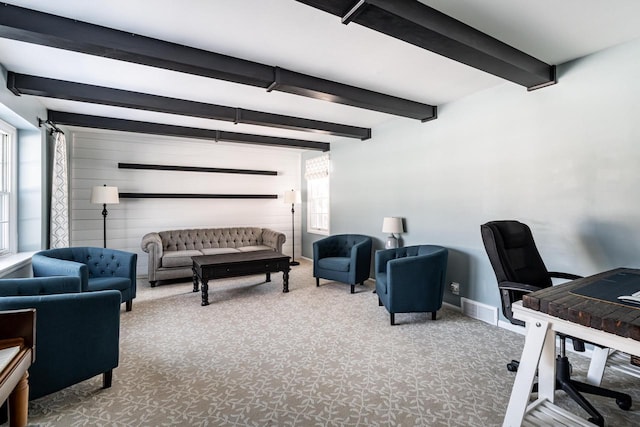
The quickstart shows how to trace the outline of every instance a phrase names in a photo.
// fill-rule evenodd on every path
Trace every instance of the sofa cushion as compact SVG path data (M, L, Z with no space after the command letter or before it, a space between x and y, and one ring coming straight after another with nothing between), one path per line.
M118 277L115 276L111 277L102 277L90 278L88 281L88 291L112 290L127 291L131 286L130 279L123 277Z
M248 246L238 247L237 250L241 252L246 252L257 251L266 250L273 251L273 248L265 245L250 245L252 246Z
M318 259L318 267L322 269L344 272L348 272L350 269L350 258L346 257L329 257L325 258Z
M203 255L201 251L197 250L182 250L180 251L169 251L164 254L162 258L162 267L168 268L173 267L179 267L190 266L192 265L192 261L191 257Z
M239 252L238 249L232 248L204 248L199 251L204 255L215 255L220 254L235 253Z

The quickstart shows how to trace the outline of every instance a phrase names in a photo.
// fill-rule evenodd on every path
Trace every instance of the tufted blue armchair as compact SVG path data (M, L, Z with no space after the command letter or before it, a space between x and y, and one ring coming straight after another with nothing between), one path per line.
M32 269L35 277L60 276L75 276L80 278L82 292L113 289L120 291L122 300L126 305L126 311L132 311L132 301L136 295L136 270L137 254L118 250L89 247L71 247L46 250L34 254L32 258Z
M111 387L113 369L118 366L119 356L120 293L114 290L90 292L81 292L80 278L69 276L56 277L0 279L0 311L32 308L36 309L35 361L29 369L29 398L32 400L57 391L82 381L103 374L103 388Z
M327 237L313 243L313 275L316 279L316 286L319 286L319 279L322 278L346 283L351 285L351 293L354 293L354 285L358 283L363 284L365 280L369 278L371 262L372 240L369 236L354 234L342 234Z
M417 245L400 248L376 251L375 258L376 291L379 299L379 305L384 305L389 312L391 325L395 325L395 313L426 312L432 312L432 319L436 320L436 313L442 306L448 255L448 250L443 247L431 245Z

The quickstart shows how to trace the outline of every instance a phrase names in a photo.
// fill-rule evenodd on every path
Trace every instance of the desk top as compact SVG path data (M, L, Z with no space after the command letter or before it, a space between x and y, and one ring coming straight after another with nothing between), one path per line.
M640 275L640 269L619 268L540 290L523 296L523 307L542 312L572 322L635 340L640 340L640 310L636 308L601 300L590 298L570 292L571 291L603 279L613 274L626 273Z

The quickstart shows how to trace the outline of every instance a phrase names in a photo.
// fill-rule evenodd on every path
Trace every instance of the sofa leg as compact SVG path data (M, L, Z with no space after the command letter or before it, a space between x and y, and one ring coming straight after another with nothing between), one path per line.
M316 287L319 287L319 277L316 277Z
M129 312L132 310L132 300L128 300L127 302L126 300L126 311Z
M356 285L352 284L350 286L350 292L351 294L355 293L355 286Z
M436 320L436 312L434 312L436 311L432 312L432 320Z
M154 288L152 287L156 287L156 285L157 281L151 281L149 282L151 287Z
M113 370L109 370L109 371L103 373L103 389L109 388L112 386Z
M395 313L390 313L390 325L393 326L395 325Z

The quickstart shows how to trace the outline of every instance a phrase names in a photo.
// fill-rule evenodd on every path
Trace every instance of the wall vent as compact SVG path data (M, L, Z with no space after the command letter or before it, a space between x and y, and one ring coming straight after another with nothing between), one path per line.
M492 325L497 326L498 322L498 308L475 301L462 297L461 300L461 306L463 314L472 318L488 323Z

